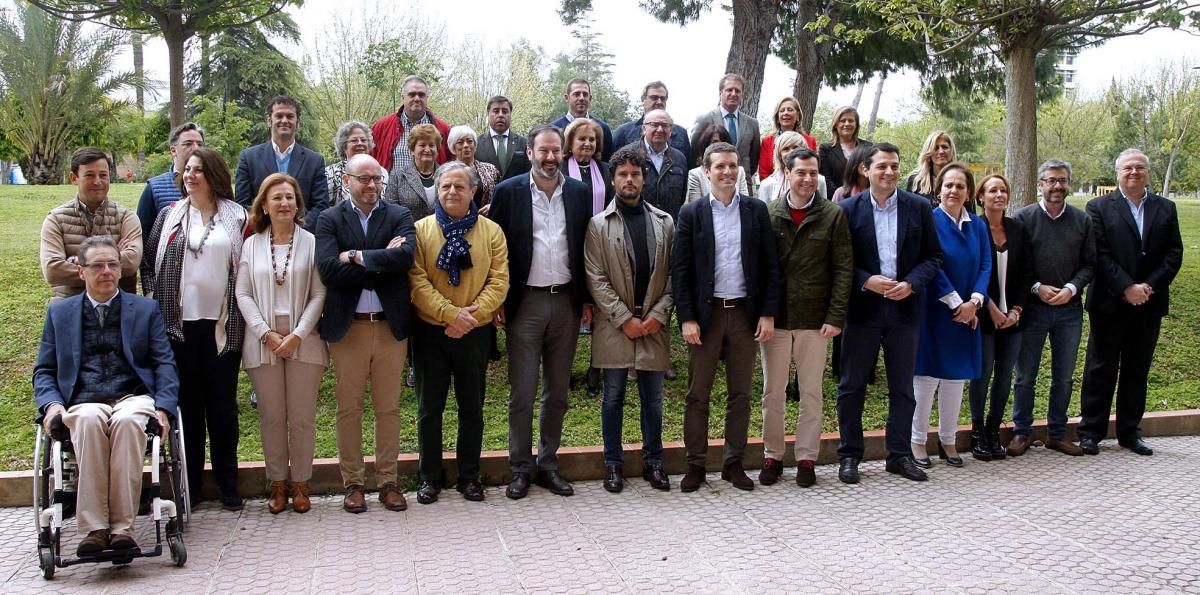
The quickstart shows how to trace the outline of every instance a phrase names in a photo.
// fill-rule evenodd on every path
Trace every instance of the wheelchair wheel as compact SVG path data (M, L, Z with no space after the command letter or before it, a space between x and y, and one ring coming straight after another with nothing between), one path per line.
M187 558L187 554L185 545L181 536L174 536L167 534L167 542L173 563L178 567L182 567L186 564Z
M55 566L54 553L52 548L39 546L38 552L39 560L39 564L44 579L49 580L53 578L55 571Z
M171 428L166 441L169 448L169 472L166 479L170 482L170 490L176 505L177 517L180 521L179 528L180 532L185 531L190 518L191 506L190 490L187 477L186 458L186 451L182 435L182 413L177 409L175 423Z

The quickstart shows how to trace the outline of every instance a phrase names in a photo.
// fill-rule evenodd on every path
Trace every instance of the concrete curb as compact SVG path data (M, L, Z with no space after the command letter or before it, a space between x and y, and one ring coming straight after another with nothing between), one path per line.
M605 471L601 446L562 447L559 452L560 473L571 481L603 479ZM1146 413L1141 425L1145 437L1200 434L1200 409ZM30 506L32 502L32 470L0 472L0 506ZM337 493L343 489L337 459L319 459L315 461L310 486L313 493ZM238 491L245 497L262 497L266 495L267 482L263 461L239 463ZM481 473L485 484L498 485L509 482L510 474L506 451L485 451L481 460ZM664 465L669 474L683 474L687 469L683 442L664 443ZM865 432L865 460L883 459L886 452L884 430ZM640 444L625 444L625 476L638 477L641 473L642 462ZM836 451L839 435L831 432L822 435L818 465L837 462ZM744 457L746 468L761 468L763 456L762 438L750 438ZM721 470L723 439L709 440L707 467L711 471ZM418 457L415 453L405 453L399 457L399 472L401 476L416 477ZM960 426L957 436L957 445L960 453L968 449L970 426ZM444 456L447 477L454 479L456 471L455 454L447 451ZM1032 437L1035 441L1047 439L1045 420L1034 424ZM206 492L211 498L216 496L214 482L206 469ZM368 486L374 483L374 459L367 457ZM1072 418L1068 425L1068 437L1074 437L1079 418ZM1005 442L1011 437L1011 427L1000 431ZM937 439L936 433L930 433L931 450ZM790 450L784 464L794 465ZM1113 436L1115 423L1110 419L1109 436Z

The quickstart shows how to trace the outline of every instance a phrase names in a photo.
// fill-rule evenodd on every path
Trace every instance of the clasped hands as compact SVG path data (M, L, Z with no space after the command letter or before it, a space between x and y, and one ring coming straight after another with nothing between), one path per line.
M631 340L635 340L642 337L653 335L663 328L663 324L653 317L648 316L644 319L640 319L636 317L632 317L622 325L622 330L627 338Z
M1124 301L1132 305L1137 306L1143 305L1148 302L1153 294L1153 288L1147 283L1136 283L1129 286L1124 290L1123 295Z
M867 279L864 285L865 289L879 294L886 299L898 301L905 299L913 294L913 290L911 284L906 281L897 281L883 275L873 275Z
M274 331L268 331L264 339L265 345L271 350L274 355L287 359L292 359L295 355L301 342L301 338L294 334L283 335Z

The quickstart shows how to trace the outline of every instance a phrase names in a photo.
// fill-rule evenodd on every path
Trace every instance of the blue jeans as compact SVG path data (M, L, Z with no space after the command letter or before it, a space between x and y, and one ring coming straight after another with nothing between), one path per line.
M647 464L660 464L662 460L662 412L664 372L637 370L637 381L640 400L640 416L643 446L643 461ZM605 465L621 465L623 461L622 432L624 407L628 369L603 369L603 396L601 416L604 447Z
M1049 336L1051 351L1051 378L1047 420L1048 435L1053 439L1062 439L1066 434L1067 412L1073 390L1073 377L1081 339L1082 323L1082 306L1078 299L1062 306L1049 306L1031 297L1031 302L1024 308L1021 347L1018 362L1013 407L1014 434L1028 436L1032 432L1034 391L1045 342Z

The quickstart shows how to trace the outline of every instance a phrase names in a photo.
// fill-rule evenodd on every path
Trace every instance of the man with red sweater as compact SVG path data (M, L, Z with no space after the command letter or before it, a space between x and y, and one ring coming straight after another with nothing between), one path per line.
M437 118L428 109L428 82L418 75L410 75L403 81L402 90L403 103L396 112L383 117L372 125L371 132L377 145L369 152L387 172L392 172L400 166L412 165L413 159L407 143L407 133L414 126L424 123L431 124L437 128L443 140L438 150L437 161L439 165L453 159L445 140L449 134L450 126L445 122Z

